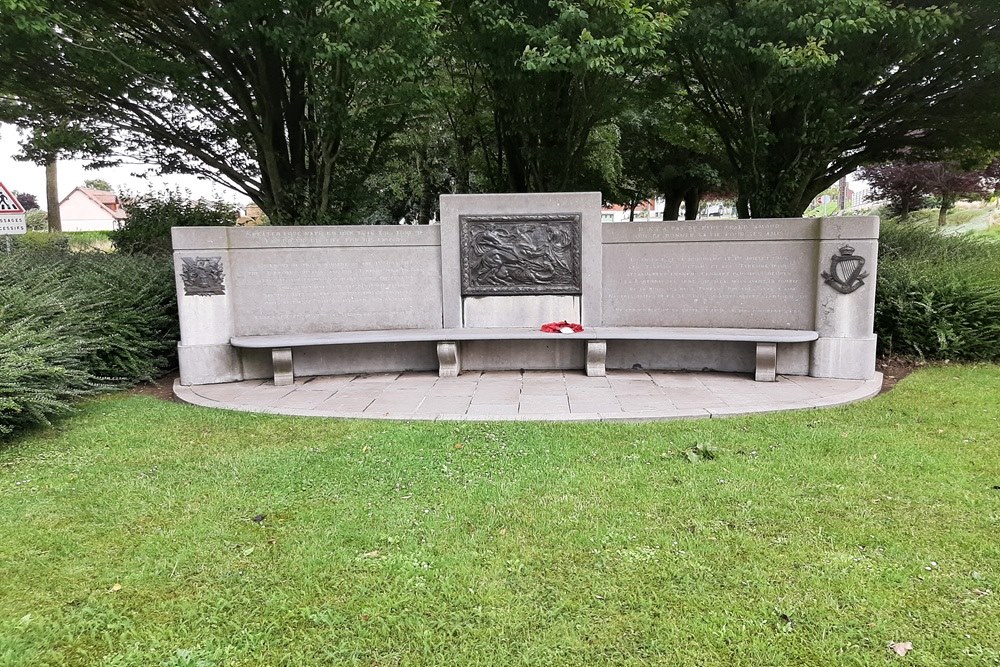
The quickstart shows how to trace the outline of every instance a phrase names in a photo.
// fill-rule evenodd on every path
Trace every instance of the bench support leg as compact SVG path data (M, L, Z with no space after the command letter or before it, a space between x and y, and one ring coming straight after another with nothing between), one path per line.
M776 381L776 343L757 343L756 352L756 363L755 380L759 382L772 382Z
M457 342L449 341L451 342L438 342L437 349L439 364L439 377L457 377L461 371L460 357Z
M272 351L272 361L275 386L285 386L293 384L294 380L291 348L274 348Z
M586 368L586 374L590 377L606 377L606 358L607 346L605 340L587 340Z

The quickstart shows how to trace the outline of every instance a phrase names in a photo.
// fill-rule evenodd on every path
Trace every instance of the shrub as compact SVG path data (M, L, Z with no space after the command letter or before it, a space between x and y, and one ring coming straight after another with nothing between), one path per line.
M156 377L173 365L177 327L172 265L165 258L99 253L76 253L23 247L10 254L0 253L0 438L31 424L42 424L72 409L72 399L82 396Z
M883 225L880 246L875 322L882 354L914 355L922 358L979 361L1000 361L1000 245L976 240L969 237L945 237L930 229L887 222Z
M70 248L70 241L67 235L60 233L56 233L30 231L21 235L11 237L13 247L33 251L68 251Z
M36 209L31 209L26 212L26 228L31 231L44 232L48 231L48 215L46 211L35 208Z
M0 299L0 438L28 425L48 422L50 418L70 411L72 399L92 393L100 388L87 369L84 357L90 342L71 317L66 317L83 304L81 299L47 290L48 286L59 277L59 272L42 265L33 274L34 281L22 280L12 272L21 268L21 262L11 262L9 258L0 258L0 285L3 289Z
M219 200L202 200L192 201L178 190L165 192L123 197L128 216L122 223L120 228L109 235L115 247L123 253L165 254L172 251L170 227L197 226L233 226L238 215L235 205Z

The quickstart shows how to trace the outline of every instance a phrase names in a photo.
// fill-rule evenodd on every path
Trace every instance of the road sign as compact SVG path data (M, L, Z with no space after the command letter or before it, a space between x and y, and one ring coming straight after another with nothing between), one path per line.
M26 234L26 218L24 209L10 190L0 182L0 236L5 235Z

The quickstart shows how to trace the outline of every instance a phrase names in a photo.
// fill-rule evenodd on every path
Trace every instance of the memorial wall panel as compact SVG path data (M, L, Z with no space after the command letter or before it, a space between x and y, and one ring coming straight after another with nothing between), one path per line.
M228 241L230 249L259 248L312 248L332 246L341 247L424 246L438 246L440 242L440 228L436 226L386 225L341 225L337 226L297 227L245 227L228 229Z
M815 309L816 254L814 241L717 241L708 243L677 242L665 243L605 243L604 250L603 318L605 326L673 326L812 329Z
M793 240L815 240L819 238L821 218L795 218L791 219L775 219L733 220L715 219L691 221L662 221L635 223L607 223L602 226L603 244L634 243L664 243L730 241L747 242Z
M231 250L231 267L234 296L235 335L262 335L292 333L313 333L372 329L433 328L442 326L440 255L438 247L414 246L372 246L281 249Z

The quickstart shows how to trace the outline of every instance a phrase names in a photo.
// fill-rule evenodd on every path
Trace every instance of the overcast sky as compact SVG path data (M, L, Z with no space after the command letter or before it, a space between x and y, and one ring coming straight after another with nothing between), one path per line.
M149 179L134 175L150 171L150 167L139 164L85 171L83 160L61 160L58 164L59 195L61 199L89 179L103 179L119 191L143 193L153 190L171 189L179 187L183 190L190 190L194 197L221 198L243 206L250 202L246 196L203 179L188 175L153 176ZM45 169L28 162L14 161L13 156L19 153L17 129L10 125L0 124L0 181L10 189L35 195L44 208L45 194Z

